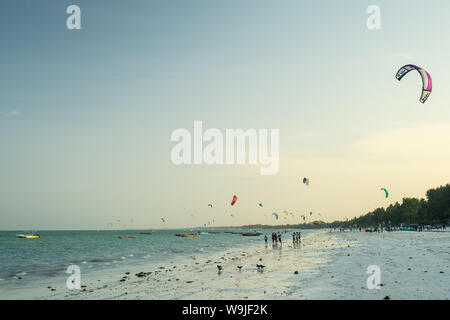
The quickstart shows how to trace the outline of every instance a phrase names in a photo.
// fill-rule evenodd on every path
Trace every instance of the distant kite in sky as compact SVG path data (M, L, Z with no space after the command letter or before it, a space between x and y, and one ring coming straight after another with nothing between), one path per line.
M258 204L260 205L258 206L263 207L263 204L261 203Z
M308 187L309 185L309 179L305 177L303 179L303 183L307 185Z
M276 213L272 213L272 214L276 219L277 221L278 219L278 214Z
M396 79L400 81L405 75L411 71L416 70L417 70L420 75L421 75L422 81L422 94L421 92L420 102L425 103L425 102L431 93L432 89L432 79L429 73L425 70L418 66L410 64L409 64L402 67L398 70L396 75Z
M382 188L379 190L383 190L385 193L385 198L388 198L389 194L387 189L386 188Z
M162 222L165 222L165 219L164 218L160 218Z
M231 204L232 206L236 203L238 198L237 197L235 194L232 199Z
M212 208L214 206L212 204L208 204L208 206Z

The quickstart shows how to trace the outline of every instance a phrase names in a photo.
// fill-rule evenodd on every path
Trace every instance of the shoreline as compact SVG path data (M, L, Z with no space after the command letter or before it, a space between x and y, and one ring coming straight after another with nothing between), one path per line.
M62 286L52 293L49 289L44 290L28 291L27 297L8 295L9 299L73 299L77 300L96 299L203 300L250 300L279 299L286 300L309 299L371 299L380 300L387 296L391 299L450 299L450 232L409 232L405 231L374 233L354 231L321 231L312 232L303 238L301 246L294 247L288 233L284 237L287 241L282 246L272 247L272 244L246 248L233 248L208 257L196 258L181 264L168 264L157 267L136 266L128 268L130 273L112 273L100 279L92 277L82 279L82 290L69 290ZM381 274L379 289L368 290L367 285L368 274L366 269L372 265L380 266ZM265 266L262 270L258 270L257 263ZM217 265L222 265L222 271L218 271Z

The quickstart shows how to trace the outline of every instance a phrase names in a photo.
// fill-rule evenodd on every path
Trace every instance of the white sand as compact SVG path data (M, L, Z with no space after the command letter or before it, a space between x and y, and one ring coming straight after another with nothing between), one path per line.
M152 271L150 275L139 279L132 272L126 281L118 281L126 274L117 274L108 279L84 281L85 291L60 289L33 297L40 299L374 299L378 300L388 296L392 299L450 299L450 232L385 232L380 234L361 232L337 232L319 231L311 234L304 239L301 248L293 248L289 235L285 235L285 241L282 247L272 248L272 244L239 252L230 252L205 259L191 261L185 264L171 265L162 269L140 270L145 272ZM369 276L366 272L369 265L378 265L381 270L381 289L368 289L366 283ZM261 264L266 266L262 272L257 270L256 264ZM223 266L223 271L219 274L217 264ZM237 265L243 265L241 272L237 269Z

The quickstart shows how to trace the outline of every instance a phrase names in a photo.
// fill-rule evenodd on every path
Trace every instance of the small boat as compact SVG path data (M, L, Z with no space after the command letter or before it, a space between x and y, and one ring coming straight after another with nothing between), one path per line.
M198 234L175 234L176 236L183 237L194 237L196 238L201 236Z
M137 237L127 236L120 236L117 238L122 239L134 239Z
M143 233L139 233L142 234L152 234L152 232L141 232Z
M255 232L257 233L242 233L243 236L259 236L263 233Z
M40 235L36 234L21 234L16 236L19 238L25 238L29 239L40 238Z

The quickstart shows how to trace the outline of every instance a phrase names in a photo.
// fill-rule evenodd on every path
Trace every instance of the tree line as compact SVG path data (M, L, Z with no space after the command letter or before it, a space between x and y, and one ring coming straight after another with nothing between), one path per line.
M321 221L291 225L265 226L258 225L248 226L246 227L273 228L284 228L282 227L311 229L326 228L375 227L379 225L391 226L428 225L450 225L450 184L431 189L426 192L426 199L410 198L403 198L401 203L397 202L385 208L378 208L359 217L346 221L336 221L329 223Z
M450 222L450 184L431 189L426 192L426 199L410 198L403 198L401 203L397 202L385 208L378 208L359 217L344 222L338 221L326 224L329 227L350 227L354 226L361 227L366 227L384 225L398 226L403 225L448 225Z

